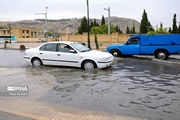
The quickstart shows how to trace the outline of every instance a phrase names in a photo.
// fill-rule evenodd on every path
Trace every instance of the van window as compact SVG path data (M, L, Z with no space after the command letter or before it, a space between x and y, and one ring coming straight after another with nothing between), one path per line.
M139 39L137 38L133 38L129 40L128 43L129 44L138 44Z

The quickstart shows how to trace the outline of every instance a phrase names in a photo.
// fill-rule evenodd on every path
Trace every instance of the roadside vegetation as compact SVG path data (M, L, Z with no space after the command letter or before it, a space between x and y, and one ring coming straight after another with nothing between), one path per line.
M167 28L163 28L163 24L161 21L160 26L159 28L158 25L156 29L154 28L153 27L148 19L148 15L144 8L144 10L142 16L142 18L140 24L139 32L135 31L136 30L135 25L134 23L133 26L129 27L131 26L127 25L126 32L126 34L158 34L176 34L180 33L180 24L178 28L177 24L176 15L175 13L173 17L173 22L172 27ZM107 34L108 32L108 25L106 24L104 16L102 16L101 23L102 24L97 23L96 20L97 19L91 20L90 21L90 33L93 34ZM83 32L87 32L87 20L85 16L84 16L81 21L81 23L76 34L82 34ZM118 25L115 26L111 25L110 28L110 33L117 32L120 34L124 34Z

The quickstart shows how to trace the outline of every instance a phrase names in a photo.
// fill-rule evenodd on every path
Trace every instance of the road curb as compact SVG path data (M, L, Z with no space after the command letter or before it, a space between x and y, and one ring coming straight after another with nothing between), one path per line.
M1 111L13 114L20 116L29 118L39 120L49 120L51 119L47 118L41 116L28 113L24 112L20 112L16 110L9 109L0 107L0 111Z

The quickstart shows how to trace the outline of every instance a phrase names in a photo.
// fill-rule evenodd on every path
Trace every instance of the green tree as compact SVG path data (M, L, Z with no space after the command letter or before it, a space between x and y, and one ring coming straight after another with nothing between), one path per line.
M145 34L149 31L153 31L154 30L148 19L147 12L146 14L145 8L142 16L142 19L140 25L140 33Z
M159 30L162 31L163 31L163 25L161 21Z
M54 32L53 37L55 38L59 38L60 37L60 33L58 32Z
M105 24L105 20L104 15L102 15L101 24L101 26Z
M93 26L99 26L99 24L96 20L95 18L94 21Z
M119 34L123 34L122 30L119 28Z
M135 23L133 23L132 34L135 34L136 33L135 28Z
M81 23L78 29L78 33L81 34L84 32L87 32L88 31L87 20L85 16L84 16L81 21Z
M117 33L122 34L122 32L119 26L117 24L115 27L115 32L119 32Z
M180 33L180 25L179 23L178 33Z
M176 21L177 23L176 18L176 14L174 14L173 21L172 29L172 33L177 33L178 30L177 29Z
M91 28L90 33L91 34L103 34L101 28L99 27L95 27L95 26Z
M97 35L95 33L95 41L96 49L99 49L98 38L97 40Z
M53 36L52 32L45 32L44 35L46 38L46 34L48 36Z
M90 22L90 30L94 25L94 23L91 19Z
M110 25L110 33L116 32L115 31L115 27L112 25ZM107 29L106 33L107 35L108 31ZM108 24L107 27L108 28Z
M130 30L128 25L127 24L126 33L126 34L130 34Z
M169 34L170 33L167 28L163 28L163 24L161 22L160 24L160 28L158 28L154 31L149 31L148 34Z
M115 31L118 32L119 32L119 26L117 24L115 27Z
M108 30L108 25L107 24L100 26L96 26L92 27L90 33L93 34L107 34ZM110 33L115 32L115 29L112 25L110 28Z
M170 27L168 31L170 33L172 33L172 29Z
M133 33L133 29L131 29L130 32L131 35Z

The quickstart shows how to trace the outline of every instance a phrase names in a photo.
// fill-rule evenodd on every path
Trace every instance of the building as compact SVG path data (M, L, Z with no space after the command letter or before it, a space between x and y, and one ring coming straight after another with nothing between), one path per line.
M14 36L18 38L41 38L45 35L44 34L43 30L32 29L26 28L13 28L9 29L0 29L0 35L3 36Z

